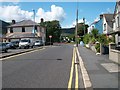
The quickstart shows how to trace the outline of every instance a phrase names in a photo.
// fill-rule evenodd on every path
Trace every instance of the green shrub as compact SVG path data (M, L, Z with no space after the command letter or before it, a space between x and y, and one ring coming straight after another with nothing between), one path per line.
M99 43L95 45L96 51L99 52L100 52L100 44Z
M90 40L90 36L91 35L88 34L84 35L84 36L83 40L85 44L88 44Z

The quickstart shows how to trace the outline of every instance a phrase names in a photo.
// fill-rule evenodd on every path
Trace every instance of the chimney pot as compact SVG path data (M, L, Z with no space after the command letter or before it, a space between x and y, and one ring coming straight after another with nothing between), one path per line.
M45 21L43 20L45 19L41 18L41 23Z
M12 24L15 24L17 22L14 20L12 20Z

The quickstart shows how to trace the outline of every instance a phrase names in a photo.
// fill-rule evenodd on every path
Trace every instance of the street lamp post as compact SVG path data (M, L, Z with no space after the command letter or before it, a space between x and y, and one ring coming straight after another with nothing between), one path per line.
M32 12L33 10L33 19L35 23L35 10L33 8ZM33 31L35 34L35 25L33 23Z

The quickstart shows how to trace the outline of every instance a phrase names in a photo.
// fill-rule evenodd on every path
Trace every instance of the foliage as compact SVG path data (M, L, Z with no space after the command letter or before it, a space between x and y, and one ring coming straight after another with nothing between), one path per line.
M70 34L69 36L68 34L68 38L71 40L74 40L75 39L75 35L74 34Z
M98 39L99 38L99 34L97 29L93 29L90 34L88 34L84 35L84 36L83 40L85 44L86 44L90 43L95 44L95 43Z
M106 45L109 43L109 42L106 36L107 35L102 34L100 35L99 36L98 40L101 44Z
M91 36L96 39L96 37L97 39L99 35L98 31L99 32L97 29L93 29L91 32Z
M83 40L85 44L88 44L90 40L90 34L86 34L86 36L85 34Z
M100 53L100 44L99 43L95 45L95 47L98 53L99 51Z
M108 38L109 43L114 42L115 42L115 35L114 34L109 37L111 38Z
M55 20L51 21L48 21L40 23L40 26L42 26L46 28L46 42L47 42L51 41L49 39L49 35L52 35L52 42L60 42L61 28L59 21Z
M87 33L87 31L88 25L84 25L83 23L79 23L78 26L78 32L77 32L79 36L83 36L84 34L84 30L85 28L85 33Z
M97 42L96 38L92 37L94 38L90 38L92 39L90 40L92 44L95 44L96 40Z

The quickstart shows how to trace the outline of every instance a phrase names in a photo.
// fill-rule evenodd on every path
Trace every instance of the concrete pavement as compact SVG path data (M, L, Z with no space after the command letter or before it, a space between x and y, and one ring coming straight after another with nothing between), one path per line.
M89 75L90 79L92 83L93 88L97 90L98 89L102 90L100 89L106 90L104 89L113 90L120 90L119 81L120 83L119 75L120 75L118 71L120 70L119 68L118 70L119 66L120 65L116 64L108 59L107 56L103 55L97 55L92 51L88 49L84 48L86 47L80 47L79 45L78 49L79 47L79 51L84 63Z

